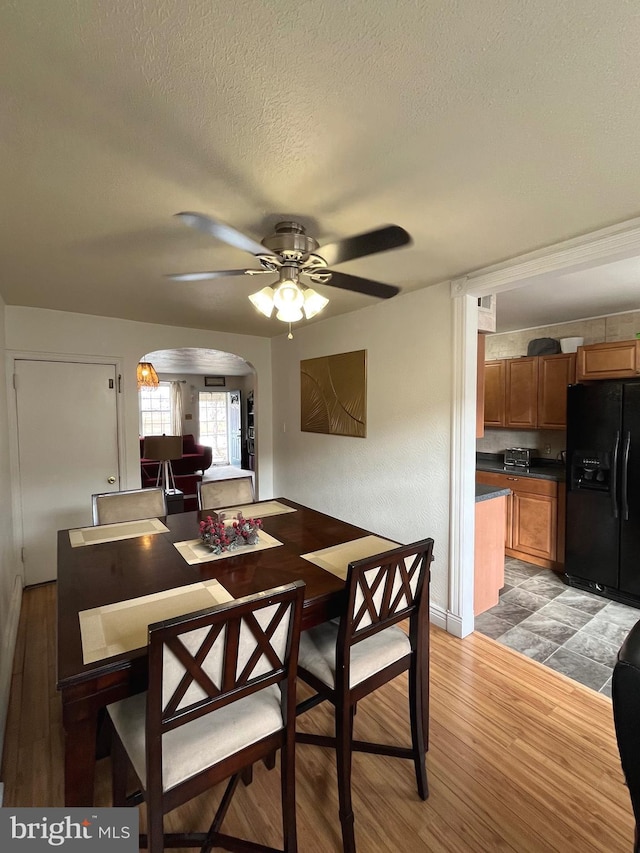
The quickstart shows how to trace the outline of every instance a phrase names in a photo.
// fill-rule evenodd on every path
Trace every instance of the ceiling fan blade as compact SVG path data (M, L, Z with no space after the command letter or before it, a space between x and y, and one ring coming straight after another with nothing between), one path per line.
M313 274L309 273L315 282L384 299L393 297L400 292L399 288L395 286L331 270L322 269ZM326 276L329 272L331 276L330 280L324 280L323 276Z
M329 267L357 258L400 247L411 243L411 238L407 231L399 226L390 225L383 227L322 246L314 252L325 260Z
M235 247L255 255L270 254L264 246L226 224L215 220L203 214L192 212L181 212L176 214L184 223Z
M209 271L186 273L167 274L166 277L179 281L197 281L223 277L245 275L251 276L265 274L269 274L274 275L273 271L269 270L246 270L240 269L238 270L227 270Z

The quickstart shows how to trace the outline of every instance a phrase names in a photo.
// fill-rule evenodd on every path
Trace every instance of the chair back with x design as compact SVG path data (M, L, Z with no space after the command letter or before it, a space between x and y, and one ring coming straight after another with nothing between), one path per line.
M226 778L233 777L208 833L198 834L198 840L216 846L216 839L227 849L247 849L219 831L241 772L258 760L269 758L281 748L284 850L295 851L295 683L304 583L298 582L149 626L149 686L145 704L134 696L108 707L119 739L115 744L127 754L141 782L147 806L150 852L164 850L163 815ZM114 771L114 806L126 801L124 774ZM173 836L171 846L182 846L183 836ZM256 850L270 848L253 843Z
M419 648L422 631L425 626L424 611L428 597L422 595L424 586L428 581L429 568L432 557L433 539L428 539L350 563L347 581L348 597L346 611L340 623L336 648L336 690L348 690L354 680L351 676L352 651L357 644L408 618L410 627L409 637L413 653Z
M345 610L338 623L331 621L306 631L301 639L298 675L317 692L297 705L297 714L304 714L322 701L329 700L335 707L335 737L304 732L298 732L297 742L336 747L339 809L344 853L355 853L354 816L351 797L351 767L353 750L413 760L419 796L424 800L429 795L425 762L425 739L428 735L428 601L429 568L432 560L433 539L429 538L350 563L348 568ZM353 726L355 709L359 701L405 671L408 671L411 747L353 740ZM409 636L398 624L409 619Z

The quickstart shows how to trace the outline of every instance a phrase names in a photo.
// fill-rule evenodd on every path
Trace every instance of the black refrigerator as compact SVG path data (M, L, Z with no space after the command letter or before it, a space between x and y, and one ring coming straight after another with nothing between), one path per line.
M608 381L569 385L567 403L567 470L565 571L567 583L640 607L640 381Z

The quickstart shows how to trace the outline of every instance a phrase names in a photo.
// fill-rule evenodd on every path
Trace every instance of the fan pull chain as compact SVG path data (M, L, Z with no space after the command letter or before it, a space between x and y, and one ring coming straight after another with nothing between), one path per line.
M291 340L293 339L293 335L291 329L291 322L289 322L289 328L288 339Z

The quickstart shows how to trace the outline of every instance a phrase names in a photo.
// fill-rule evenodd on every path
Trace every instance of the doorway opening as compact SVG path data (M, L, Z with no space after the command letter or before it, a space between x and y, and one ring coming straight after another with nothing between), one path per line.
M255 470L255 430L253 420L253 400L256 387L256 373L252 366L242 358L232 353L200 348L178 348L147 352L141 358L153 365L159 379L158 388L139 389L140 439L146 434L182 435L185 450L182 459L173 461L174 470L192 479L197 475L204 480L234 477ZM190 456L193 452L204 453L207 464L204 470L189 468ZM190 480L184 488L194 489Z
M198 396L199 422L199 443L211 447L212 451L212 465L227 465L231 464L229 449L230 443L229 431L228 402L229 393L225 392L199 391Z

